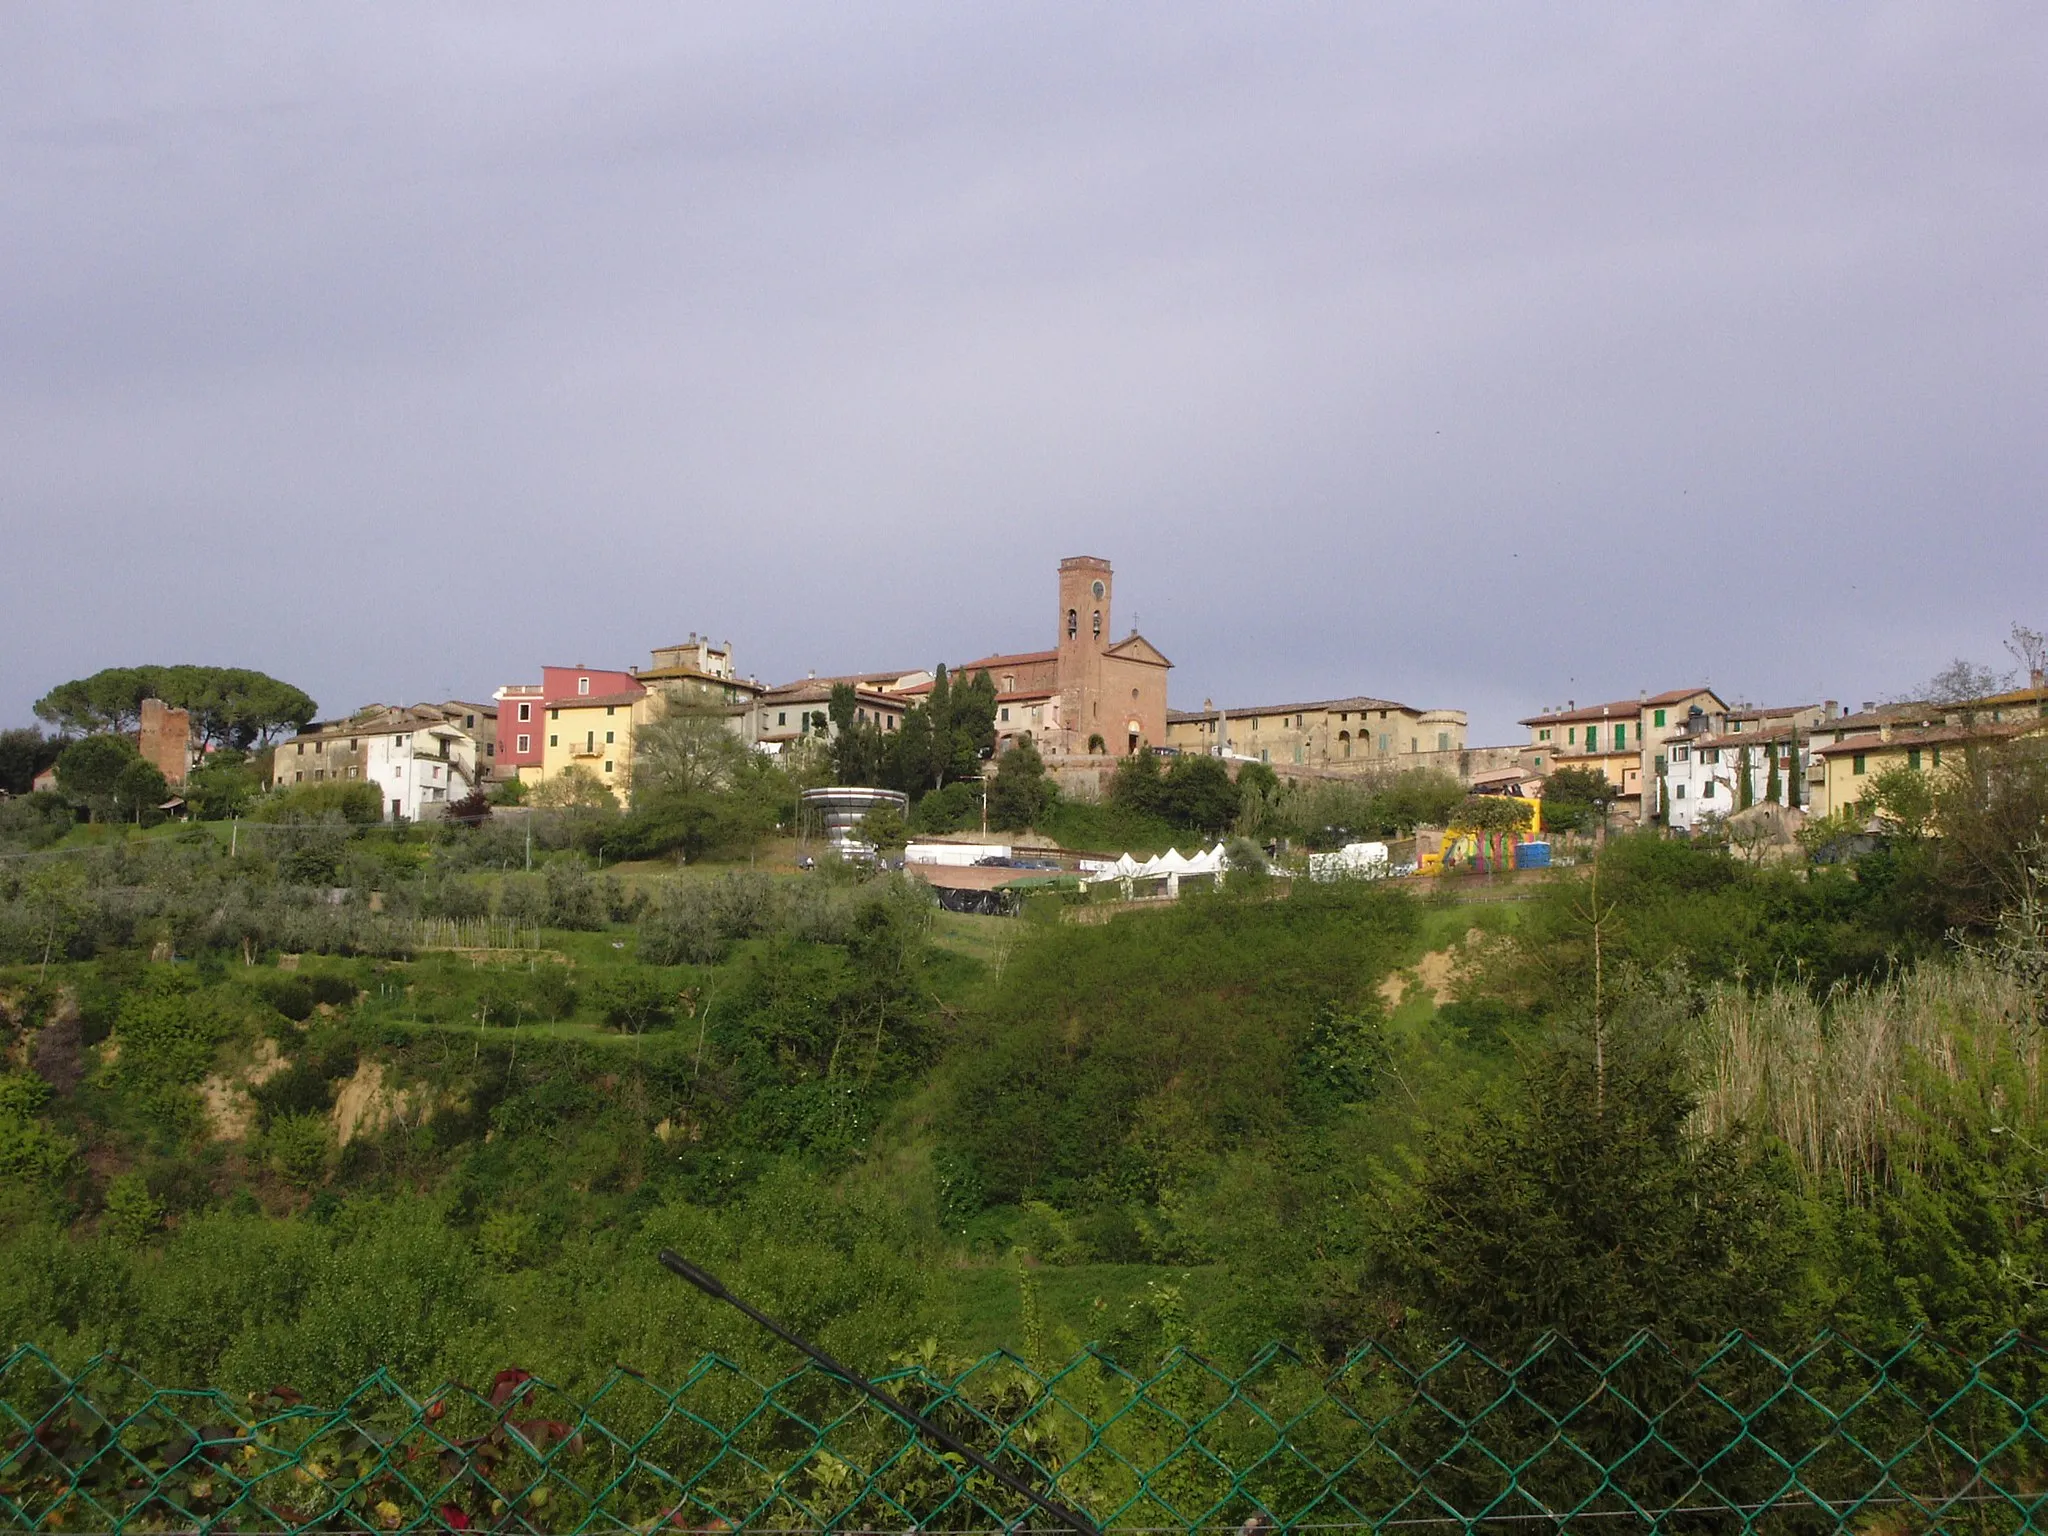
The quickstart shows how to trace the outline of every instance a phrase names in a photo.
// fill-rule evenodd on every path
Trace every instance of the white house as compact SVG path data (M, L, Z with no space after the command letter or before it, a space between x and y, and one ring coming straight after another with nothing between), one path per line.
M386 819L418 821L438 818L445 803L471 794L478 781L476 742L459 725L416 717L394 722L395 727L366 738L364 778L379 787Z
M1705 819L1725 817L1744 807L1742 784L1745 757L1748 769L1748 805L1770 798L1783 805L1804 804L1814 729L1821 709L1803 706L1795 709L1736 711L1708 723L1708 729L1687 732L1667 742L1663 758L1662 789L1668 797L1667 826L1688 835ZM1773 794L1773 761L1776 781Z

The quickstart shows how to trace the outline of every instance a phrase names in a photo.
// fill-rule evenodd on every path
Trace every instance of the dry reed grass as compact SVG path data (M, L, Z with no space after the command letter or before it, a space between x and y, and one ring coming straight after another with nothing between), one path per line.
M2038 1125L2044 1109L2042 1035L2036 1024L2038 1000L2021 980L1981 958L1965 955L1946 965L1926 965L1884 983L1834 992L1823 1004L1799 988L1778 987L1752 994L1739 987L1718 988L1708 1002L1699 1039L1702 1091L1696 1113L1702 1131L1719 1132L1746 1125L1780 1140L1811 1181L1839 1179L1848 1198L1862 1199L1881 1186L1890 1169L1920 1169L1932 1135L1968 1120L1984 1125Z

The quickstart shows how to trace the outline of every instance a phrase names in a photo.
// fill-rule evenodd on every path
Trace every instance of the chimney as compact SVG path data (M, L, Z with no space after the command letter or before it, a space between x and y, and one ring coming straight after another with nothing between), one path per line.
M1567 710L1575 710L1576 706L1575 700L1568 699L1567 704Z
M1874 701L1863 701L1861 708L1861 712L1868 713L1874 710L1876 706Z
M1836 715L1838 708L1838 700L1828 699L1823 702L1821 720L1827 720L1832 718Z

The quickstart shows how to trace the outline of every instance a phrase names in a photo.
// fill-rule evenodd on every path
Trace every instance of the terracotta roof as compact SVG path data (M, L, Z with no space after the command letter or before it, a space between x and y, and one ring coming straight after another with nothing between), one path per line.
M1701 686L1674 690L1640 698L1619 700L1561 711L1546 712L1520 720L1521 725L1568 723L1637 715L1644 708L1676 704L1701 694L1713 695L1712 688Z
M756 702L761 705L828 701L834 689L844 680L823 678L787 685L766 691ZM903 708L903 695L855 686L855 698L861 703L894 708Z
M1050 689L1041 690L1019 690L1011 692L998 692L997 697L998 703L1048 699L1056 696L1058 690Z
M695 679L737 689L758 692L762 691L762 686L752 680L712 673L689 667L673 667L669 668L651 668L639 671L635 674L641 681L658 680Z
M1383 709L1413 714L1421 713L1404 704L1389 700L1365 696L1351 696L1324 700L1271 705L1225 708L1221 712L1233 720L1246 717L1327 711L1354 712ZM1212 718L1220 711L1210 709L1197 711L1168 711L1167 718L1170 723L1190 723Z
M976 671L1010 665L1052 662L1058 660L1058 651L1056 649L1024 653L1013 653L992 655L968 662L952 670L954 674L971 674Z
M1105 654L1112 655L1122 655L1133 648L1142 647L1156 658L1160 665L1171 667L1172 664L1159 649L1141 635L1134 633L1108 647ZM1150 658L1138 657L1140 661ZM1125 659L1134 659L1126 655Z
M646 689L635 690L604 695L579 695L567 696L546 701L546 707L551 710L580 709L604 706L609 707L630 706L639 702L645 695Z
M1737 732L1708 733L1693 737L1682 737L1675 740L1672 745L1690 745L1707 748L1736 747L1747 745L1788 743L1795 734L1794 728L1787 724ZM1814 738L1813 730L1800 726L1795 733L1803 740L1810 741Z
M1881 732L1867 732L1851 736L1842 741L1814 745L1813 752L1816 756L1829 756L1935 745L1960 744L2006 740L2048 728L2048 722L2038 721L2013 722L1907 728L1894 728L1888 740Z

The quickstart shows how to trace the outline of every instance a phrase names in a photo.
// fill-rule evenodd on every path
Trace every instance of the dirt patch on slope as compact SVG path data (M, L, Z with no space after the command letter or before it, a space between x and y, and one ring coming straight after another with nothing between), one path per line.
M251 1087L260 1086L286 1069L290 1064L272 1040L266 1037L258 1040L251 1065L236 1074L212 1074L198 1085L210 1138L216 1140L246 1140L255 1128L256 1107L248 1091Z
M394 1123L404 1123L408 1114L414 1107L415 1095L408 1090L385 1087L384 1063L367 1059L359 1063L356 1071L341 1087L331 1114L337 1147L345 1147L355 1136L378 1134Z

